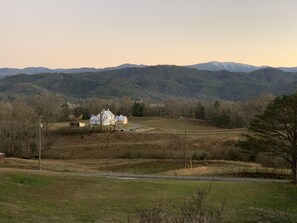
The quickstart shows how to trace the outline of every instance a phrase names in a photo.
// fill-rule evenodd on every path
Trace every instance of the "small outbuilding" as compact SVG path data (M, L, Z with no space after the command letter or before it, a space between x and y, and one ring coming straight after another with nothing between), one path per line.
M127 116L119 115L121 116L115 116L116 123L119 125L127 125L128 124L128 120Z
M72 127L85 127L85 123L79 122L70 122L69 126Z
M92 115L90 118L90 125L99 125L100 121L100 120L98 116Z
M5 153L1 153L0 151L0 162L4 161Z

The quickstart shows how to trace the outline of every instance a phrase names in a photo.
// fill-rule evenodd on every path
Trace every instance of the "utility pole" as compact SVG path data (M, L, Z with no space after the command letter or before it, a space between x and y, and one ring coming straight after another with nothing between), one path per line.
M187 167L186 162L187 148L187 126L185 123L185 136L184 134L185 139L184 137L185 142L183 143L185 143L184 146L184 167L186 170L186 165Z
M39 119L39 146L38 161L38 170L41 170L41 158L42 142L42 128L43 126L41 120L42 120L42 116L40 116Z

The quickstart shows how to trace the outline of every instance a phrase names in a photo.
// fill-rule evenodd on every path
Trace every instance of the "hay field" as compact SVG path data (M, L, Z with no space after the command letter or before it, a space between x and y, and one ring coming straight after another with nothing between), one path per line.
M187 144L188 156L192 156L196 152L205 152L215 150L223 150L235 144L237 140L241 137L241 133L245 132L245 129L223 129L214 127L203 121L196 120L169 118L157 118L146 117L142 118L129 118L129 127L126 128L127 131L111 133L110 132L100 133L86 133L67 135L60 135L58 134L51 136L51 149L45 149L44 154L45 158L71 159L86 158L169 158L182 158L183 154L185 137L185 124L187 127ZM56 128L60 125L65 125L65 123L56 123L51 125ZM129 129L131 126L138 127Z

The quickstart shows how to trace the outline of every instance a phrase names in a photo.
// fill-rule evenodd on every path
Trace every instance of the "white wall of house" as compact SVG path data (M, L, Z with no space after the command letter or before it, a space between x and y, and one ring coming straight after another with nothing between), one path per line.
M115 121L116 119L117 124L121 124L124 125L128 124L128 118L125 116L121 115L119 116L115 116Z
M115 123L115 115L108 109L109 110L104 110L97 115L99 119L99 125L101 121L102 120L102 125L106 126L110 125L114 125ZM102 114L102 118L101 117Z

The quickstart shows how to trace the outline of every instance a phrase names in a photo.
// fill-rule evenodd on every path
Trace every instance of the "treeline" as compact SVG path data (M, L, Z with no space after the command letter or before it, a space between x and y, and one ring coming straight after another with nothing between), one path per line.
M207 101L188 99L179 99L181 98L167 100L162 102L157 102L150 99L144 99L141 101L133 101L130 97L126 97L119 99L101 99L95 98L93 99L80 101L77 105L72 105L68 103L62 104L62 119L66 120L70 117L80 117L84 119L88 119L93 114L97 115L102 109L110 109L114 114L139 117L163 117L174 118L179 117L204 120L213 125L224 128L235 128L246 127L249 122L256 116L254 115L261 113L275 96L268 94L264 94L260 96L252 98L246 101L231 102L222 100L212 101Z
M134 102L132 109L132 114L135 116L149 116L172 117L180 117L204 120L208 121L211 124L219 127L226 128L235 128L246 127L249 122L255 117L255 115L260 113L264 110L271 100L275 98L272 94L264 94L258 97L251 98L247 101L231 102L230 101L218 100L213 102L182 99L172 99L162 103Z
M73 119L89 119L92 114L97 115L103 109L110 109L114 114L119 115L145 117L165 117L172 118L181 117L205 120L213 124L224 128L243 127L257 114L263 111L271 100L275 98L272 94L264 94L258 97L251 98L246 101L241 101L235 102L220 100L214 101L210 101L176 98L161 102L157 102L150 99L144 99L141 101L134 101L131 97L126 97L114 99L107 99L93 98L86 100L77 100L71 103L61 96L53 94L45 94L28 98L17 98L11 101L0 101L0 113L7 113L11 115L15 118L19 116L34 117L42 116L45 123L53 122L66 121Z
M44 97L38 96L28 100L21 98L19 98L10 103L6 102L0 102L0 151L6 153L7 156L12 156L30 158L37 155L39 120L40 116L42 116L42 121L44 125L43 132L43 145L45 148L49 148L51 144L50 136L48 129L48 123L56 118L56 116L60 115L59 110L53 105L59 102L55 96L48 95Z

